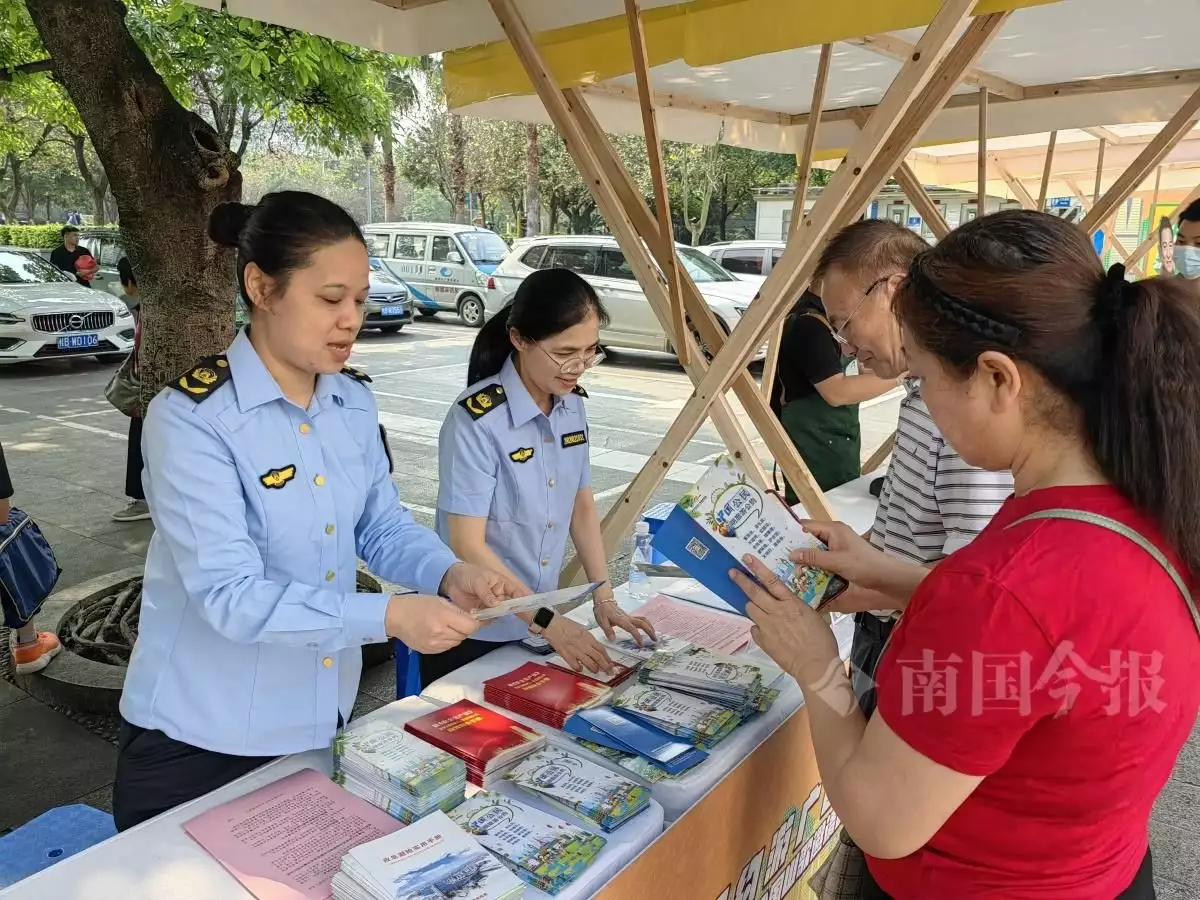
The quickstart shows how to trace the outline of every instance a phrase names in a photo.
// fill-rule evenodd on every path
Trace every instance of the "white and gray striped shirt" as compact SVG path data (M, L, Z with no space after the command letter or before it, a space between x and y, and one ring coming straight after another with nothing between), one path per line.
M933 564L968 544L984 528L1014 489L1011 472L990 472L970 466L946 443L921 397L919 381L912 379L905 382L906 396L901 402L896 441L882 491L870 543L893 556L923 565ZM876 615L888 619L894 613L880 611Z

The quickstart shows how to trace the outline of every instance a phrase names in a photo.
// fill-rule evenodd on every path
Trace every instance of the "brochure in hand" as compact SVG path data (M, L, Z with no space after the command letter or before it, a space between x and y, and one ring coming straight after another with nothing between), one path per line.
M603 704L611 698L611 688L571 671L529 661L507 674L483 681L484 701L561 730L565 720L579 710Z
M545 748L524 759L505 774L504 778L524 790L540 795L553 805L594 823L605 832L612 831L649 806L650 792L640 785L565 750Z
M466 767L462 760L421 740L397 723L385 720L374 719L352 724L334 739L334 780L351 792L408 824L436 809L449 810L462 801L466 784Z
M640 683L671 689L690 696L713 702L737 712L742 720L769 709L780 692L772 686L784 676L782 670L768 663L718 653L698 647L691 647L674 653L656 654L646 662L639 674Z
M742 722L738 714L717 704L667 689L639 683L628 688L613 700L612 706L696 746L708 750L726 738Z
M454 704L411 720L404 725L407 731L462 760L466 765L468 781L480 787L487 787L490 779L497 771L543 746L546 738L493 710L463 699Z
M495 855L521 879L541 891L554 896L575 880L591 865L607 843L606 839L541 811L499 794L485 791L477 793L449 814L449 818Z
M395 833L352 849L343 857L340 871L331 879L334 900L518 900L524 895L525 885L511 871L441 811Z
M652 545L742 614L749 600L728 574L732 568L750 572L741 561L745 554L755 555L807 604L816 609L842 592L847 585L844 579L823 570L790 562L790 551L823 546L803 529L797 516L777 493L757 487L728 456L719 456L707 473L681 499L654 536Z
M606 583L603 581L507 600L495 606L478 609L471 613L478 621L489 621L503 616L520 612L533 611L544 607L553 608L569 604L574 604L585 599Z

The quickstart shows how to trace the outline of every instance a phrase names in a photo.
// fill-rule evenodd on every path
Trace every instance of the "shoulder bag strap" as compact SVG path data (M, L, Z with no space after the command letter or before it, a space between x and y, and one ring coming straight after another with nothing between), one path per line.
M1031 513L1005 527L1010 528L1030 521L1053 519L1076 521L1107 529L1124 537L1145 550L1163 569L1175 584L1189 609L1198 634L1200 634L1200 614L1185 581L1159 548L1141 534L1123 523L1105 516L1087 511L1072 509L1051 509Z

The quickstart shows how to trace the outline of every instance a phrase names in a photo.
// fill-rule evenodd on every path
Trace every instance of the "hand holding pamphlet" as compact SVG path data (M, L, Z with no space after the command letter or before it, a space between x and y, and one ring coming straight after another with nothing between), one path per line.
M575 604L585 599L606 583L602 581L573 587L506 600L494 606L474 610L471 614L479 621L489 621L506 615L536 610L544 607L553 608L568 604Z
M824 570L790 561L791 551L823 547L819 541L805 531L798 517L777 493L757 487L729 457L720 456L705 475L682 498L655 534L652 545L743 615L749 598L729 577L729 570L738 569L750 575L742 560L747 553L758 557L796 596L815 609L846 589L845 579Z

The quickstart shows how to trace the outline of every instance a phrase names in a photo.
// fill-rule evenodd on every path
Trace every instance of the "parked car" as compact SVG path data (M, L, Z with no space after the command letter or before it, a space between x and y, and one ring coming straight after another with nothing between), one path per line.
M95 356L104 360L124 358L133 349L134 323L132 314L125 304L107 292L79 285L72 276L62 272L33 250L0 247L0 365L31 360L80 356Z
M559 236L555 235L516 240L510 253L492 274L489 284L486 313L489 317L499 310L529 273L542 268L567 268L580 274L595 288L611 317L610 325L601 331L601 343L607 347L674 352L667 335L648 301L616 240L609 236ZM694 248L677 245L680 259L727 335L736 326L756 293L757 285L737 279Z
M405 286L413 300L416 312L423 316L431 316L440 311L456 312L471 327L480 327L484 320L484 297L488 277L508 252L508 245L493 231L473 226L439 223L406 222L373 224L363 227L374 263L378 262L386 272Z
M716 243L696 248L714 260L725 269L739 278L761 285L774 266L782 256L786 245L781 241L738 240Z
M372 270L369 277L369 295L364 307L363 328L377 329L384 333L395 333L413 321L412 305L406 288L386 273L377 269L377 261L371 260ZM244 299L238 291L236 300L235 327L240 328L250 320Z

